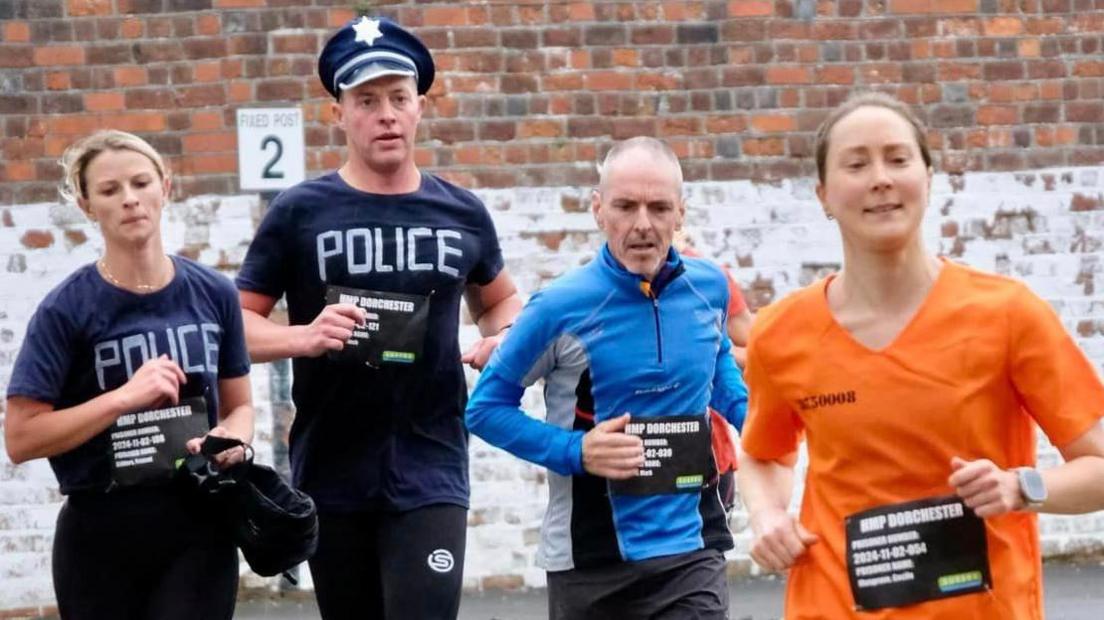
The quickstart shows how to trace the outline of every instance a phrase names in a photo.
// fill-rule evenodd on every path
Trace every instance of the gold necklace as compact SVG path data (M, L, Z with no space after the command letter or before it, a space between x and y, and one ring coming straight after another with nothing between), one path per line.
M137 283L133 285L126 285L111 274L102 258L97 261L97 266L102 275L113 285L122 289L148 293L157 290L160 286L153 284Z

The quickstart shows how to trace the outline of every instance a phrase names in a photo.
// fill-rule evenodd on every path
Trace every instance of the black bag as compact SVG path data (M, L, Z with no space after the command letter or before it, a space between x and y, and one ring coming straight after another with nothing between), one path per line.
M317 512L313 500L306 494L290 486L279 473L267 466L253 463L252 447L239 441L209 436L203 446L201 454L190 456L183 467L190 479L202 489L217 494L226 500L235 541L253 571L262 576L272 576L282 573L291 581L296 582L287 571L310 558L317 548L318 536ZM247 456L245 461L222 471L216 469L210 459L214 454L239 445L245 445Z

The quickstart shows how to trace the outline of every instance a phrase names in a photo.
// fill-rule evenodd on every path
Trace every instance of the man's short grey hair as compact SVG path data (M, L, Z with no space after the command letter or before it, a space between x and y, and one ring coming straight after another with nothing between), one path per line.
M639 136L624 140L615 144L606 155L602 162L597 165L597 170L599 177L599 189L604 186L606 175L616 160L624 154L637 149L644 150L660 159L665 160L671 164L676 174L676 179L681 191L683 176L679 159L671 148L663 141L652 137L644 136Z

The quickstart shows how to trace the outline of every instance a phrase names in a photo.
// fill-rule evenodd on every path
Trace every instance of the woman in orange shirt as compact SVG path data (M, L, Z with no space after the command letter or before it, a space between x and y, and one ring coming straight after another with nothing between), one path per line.
M747 376L751 404L742 439L740 487L753 531L751 557L767 570L789 570L786 618L925 618L1042 619L1041 556L1035 512L1078 514L1104 508L1104 386L1050 307L1019 282L938 259L923 246L920 226L928 203L932 170L924 128L906 106L886 95L866 94L851 98L827 117L817 136L818 197L828 218L838 222L845 257L841 271L761 310L752 329ZM798 443L807 440L809 462L799 518L788 515ZM1060 452L1065 463L1042 471L1035 470L1037 423Z

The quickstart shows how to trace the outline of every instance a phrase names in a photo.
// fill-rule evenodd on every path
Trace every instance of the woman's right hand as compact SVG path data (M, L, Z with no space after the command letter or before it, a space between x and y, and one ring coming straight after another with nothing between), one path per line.
M750 556L755 562L766 570L779 572L790 568L806 551L807 547L819 541L818 537L807 530L785 510L771 508L758 511L749 516L753 534Z
M178 364L166 355L146 361L123 386L119 387L116 391L122 401L122 411L127 412L170 403L174 405L178 404L180 387L187 382L185 374Z

